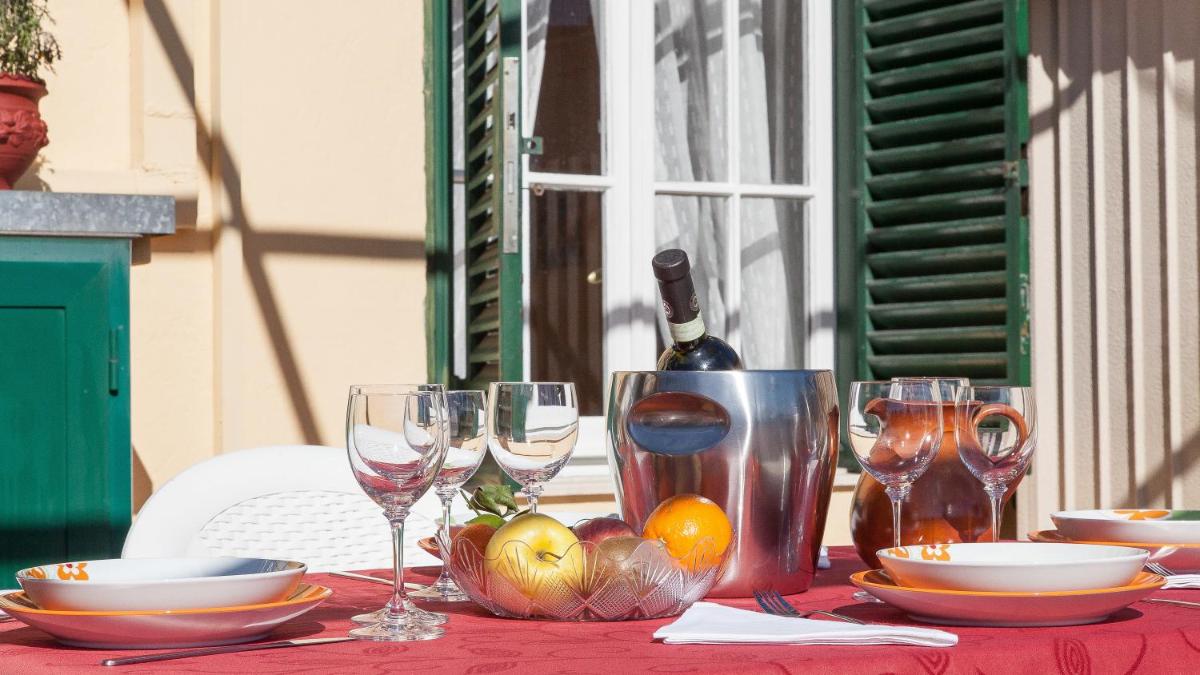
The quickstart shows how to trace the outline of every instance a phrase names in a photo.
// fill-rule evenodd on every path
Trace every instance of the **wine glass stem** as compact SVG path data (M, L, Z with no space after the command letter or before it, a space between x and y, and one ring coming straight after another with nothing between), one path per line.
M999 534L1002 512L1002 500L1006 488L1002 485L985 485L985 491L989 497L991 512L991 521L992 541L996 543L1000 539Z
M404 586L404 524L407 514L407 510L396 514L389 514L389 521L392 527L393 543L393 564L394 568L393 595L387 609L388 623L401 623L407 620L407 597Z
M530 510L533 514L538 512L538 498L543 489L541 485L535 482L525 485L524 490L529 501L530 506Z
M905 484L901 485L895 485L886 487L885 491L889 497L892 506L894 547L898 548L902 546L901 537L901 515L902 503L911 489L911 484Z
M445 491L439 490L438 492L442 505L442 528L444 535L444 539L447 543L451 541L450 521L451 507L452 502L455 492L453 488ZM448 588L452 583L448 564L443 564L438 580L435 582L434 587L440 590Z

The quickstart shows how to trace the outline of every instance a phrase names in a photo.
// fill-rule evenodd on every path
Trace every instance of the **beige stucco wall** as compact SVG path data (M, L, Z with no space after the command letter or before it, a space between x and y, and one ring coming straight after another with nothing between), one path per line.
M183 468L220 452L269 444L310 443L341 445L345 391L352 382L425 380L423 240L425 220L422 3L418 0L356 0L351 11L335 10L323 0L54 0L52 9L64 57L46 82L50 93L41 106L52 140L21 187L67 191L172 194L178 199L178 234L153 241L151 263L132 270L133 441L135 449L135 504Z
M1200 58L1200 4L1192 0L1038 0L1031 2L1029 84L1033 136L1029 147L1033 380L1038 396L1040 433L1033 469L1018 495L1021 531L1049 525L1048 513L1061 508L1195 507L1200 498L1200 235L1198 206L1196 77Z

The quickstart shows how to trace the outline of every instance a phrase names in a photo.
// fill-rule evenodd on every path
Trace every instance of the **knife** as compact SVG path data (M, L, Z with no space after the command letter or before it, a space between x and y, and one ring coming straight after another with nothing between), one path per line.
M263 643L219 646L183 650L138 656L107 659L100 662L104 666L116 666L169 660L209 655L302 646L343 642L356 639L348 637L313 638L286 640Z
M329 574L335 576L391 586L393 585L393 580L350 572L334 571ZM405 582L404 586L408 590L423 590L425 586L413 583Z

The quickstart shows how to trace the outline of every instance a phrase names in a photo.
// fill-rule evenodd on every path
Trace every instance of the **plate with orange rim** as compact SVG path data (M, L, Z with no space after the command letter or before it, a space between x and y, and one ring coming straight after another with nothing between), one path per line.
M282 624L315 608L333 593L326 587L301 583L286 599L254 605L178 610L135 610L113 611L47 610L39 609L24 592L16 591L0 595L0 608L15 619L49 634L59 642L70 646L107 649L138 649L183 648L233 644L261 639Z
M1151 553L1147 561L1160 564L1175 574L1189 574L1200 573L1200 544L1179 544L1173 543L1078 541L1074 540L1057 530L1043 530L1028 533L1029 540L1040 542L1123 546L1147 550Z
M881 600L905 612L916 621L942 625L1006 627L1058 626L1077 625L1101 622L1127 606L1140 600L1164 585L1164 577L1142 572L1130 585L1103 589L1028 593L967 591L905 587L897 584L880 569L854 573L850 578L853 584Z

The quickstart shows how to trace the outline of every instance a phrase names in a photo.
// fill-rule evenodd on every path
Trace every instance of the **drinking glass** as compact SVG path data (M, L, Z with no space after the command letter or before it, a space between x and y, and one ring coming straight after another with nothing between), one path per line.
M442 530L446 541L450 541L450 510L453 499L458 490L476 471L487 452L486 402L484 391L448 391L446 395L448 419L447 450L446 457L434 482L434 489L441 501L443 509ZM449 602L468 601L469 597L458 588L449 572L449 564L443 564L441 574L434 584L412 593L412 597Z
M998 542L1002 508L1002 499L1010 484L1025 472L1036 445L1036 409L1032 389L1028 387L1006 386L975 386L960 388L955 402L956 438L961 459L971 473L982 483L991 504L992 540Z
M380 392L368 393L352 388L347 412L347 448L352 471L365 493L381 506L392 528L393 538L393 593L379 622L350 631L351 636L360 639L387 641L423 640L437 638L445 633L442 629L417 616L404 588L403 547L404 522L413 504L431 487L446 454L446 402L444 393L435 391Z
M568 460L577 442L578 430L578 406L574 383L536 382L522 383L503 382L491 384L489 389L488 444L496 461L509 476L519 483L530 504L530 510L536 513L538 498L543 489L542 484L555 476Z
M912 485L927 469L940 448L944 428L939 384L929 379L899 378L891 381L865 381L852 383L846 418L847 438L853 452L864 469L883 485L892 505L894 546L901 547L900 519L902 503L911 490Z
M443 385L431 383L406 383L404 384L376 384L352 385L350 389L350 396L357 394L402 394L416 392L432 392L444 395L445 389ZM432 612L418 607L409 602L407 609L410 616L433 625L440 625L448 622L448 617L445 613ZM374 612L359 614L351 617L352 622L362 625L371 625L384 621L387 617L388 608L386 606ZM350 412L348 407L347 419L349 419Z

